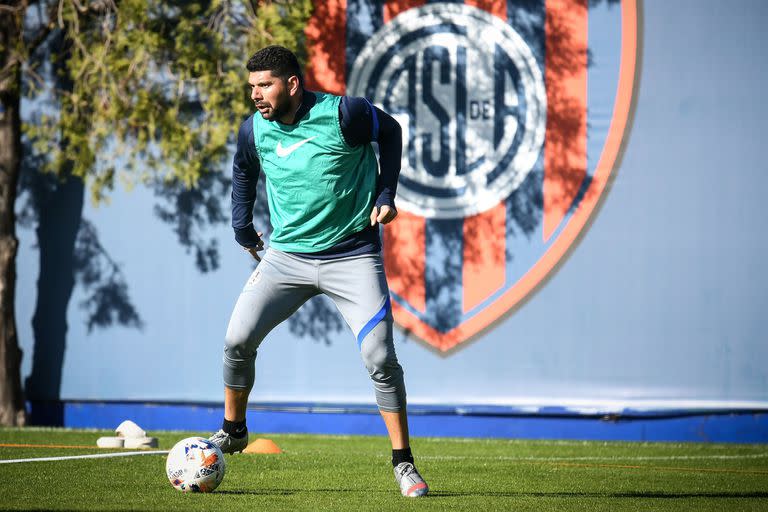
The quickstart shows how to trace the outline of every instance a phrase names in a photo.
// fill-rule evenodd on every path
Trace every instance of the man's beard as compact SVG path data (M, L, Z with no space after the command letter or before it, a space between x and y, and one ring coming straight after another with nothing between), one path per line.
M291 106L290 102L288 98L282 98L273 105L270 104L271 110L261 116L266 120L270 121L274 120L278 120L288 113L290 112Z

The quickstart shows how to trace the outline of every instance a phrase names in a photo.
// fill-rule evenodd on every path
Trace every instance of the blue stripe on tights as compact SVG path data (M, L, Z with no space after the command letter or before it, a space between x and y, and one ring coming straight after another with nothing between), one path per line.
M362 342L372 329L382 320L383 320L391 306L390 305L390 298L388 294L384 304L381 308L367 323L360 332L357 337L357 343L359 348L361 348Z

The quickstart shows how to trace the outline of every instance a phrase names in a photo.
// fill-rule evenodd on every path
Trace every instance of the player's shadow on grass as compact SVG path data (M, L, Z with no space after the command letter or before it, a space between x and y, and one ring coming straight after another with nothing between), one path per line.
M363 493L368 495L373 494L390 494L397 491L386 489L377 490L365 489L349 489L333 488L309 489L297 488L295 489L258 489L236 490L216 490L216 494L241 495L285 496L299 494L324 493L332 494L339 493L345 493L350 494L359 493Z
M246 495L269 496L290 496L302 492L301 490L266 489L260 490L216 490L216 494L231 495Z
M602 498L625 499L683 499L700 498L723 499L759 499L768 498L768 492L686 492L674 493L642 491L630 492L510 492L497 491L458 492L431 490L427 497L438 498L489 497L514 498ZM305 493L364 493L369 494L378 492L368 489L298 489L267 489L217 490L215 494L234 495L285 496ZM377 493L384 494L389 494L395 491L382 489Z
M698 498L731 499L735 498L752 499L768 498L768 492L686 492L682 493L648 492L641 491L633 492L508 492L490 491L468 492L434 491L430 491L429 496L436 497L467 497L474 496L522 498L598 498L659 499L683 499Z

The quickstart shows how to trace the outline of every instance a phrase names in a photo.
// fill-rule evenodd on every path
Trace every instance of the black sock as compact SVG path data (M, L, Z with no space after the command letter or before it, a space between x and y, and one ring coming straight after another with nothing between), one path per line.
M244 438L247 434L246 420L238 421L231 421L224 419L223 423L222 430L234 438Z
M404 462L414 463L414 461L410 447L402 449L392 449L392 463L394 467Z

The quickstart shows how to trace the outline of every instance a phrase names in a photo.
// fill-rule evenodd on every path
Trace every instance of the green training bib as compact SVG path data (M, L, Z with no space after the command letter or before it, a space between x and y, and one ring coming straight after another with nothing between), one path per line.
M349 146L342 136L338 111L341 97L329 94L305 91L316 96L317 101L298 123L290 125L264 120L257 112L253 117L255 142L266 184L268 202L273 230L270 240L270 246L283 251L305 253L318 252L329 248L350 235L365 228L368 224L373 203L379 164L370 143L354 147Z

